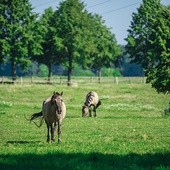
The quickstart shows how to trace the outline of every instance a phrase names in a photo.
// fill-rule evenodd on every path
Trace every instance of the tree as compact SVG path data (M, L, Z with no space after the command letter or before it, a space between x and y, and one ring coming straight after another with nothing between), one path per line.
M56 26L58 29L58 34L59 36L62 40L63 48L64 46L64 51L61 52L64 53L65 59L65 65L68 69L68 74L67 72L68 78L68 85L72 84L71 83L71 76L73 68L75 63L79 63L81 61L88 46L85 46L89 34L87 34L88 31L87 26L89 22L88 21L88 14L86 10L84 10L84 4L80 2L78 1L80 0L67 0L60 3L60 6L56 12L56 17L57 19Z
M160 4L160 0L143 0L143 3L138 10L137 13L133 13L131 25L128 31L128 36L126 39L127 43L126 48L127 51L130 55L132 62L136 62L142 65L145 71L147 78L147 82L152 84L152 87L156 88L157 92L169 93L170 91L170 34L170 8Z
M96 15L94 15L92 25L94 42L95 46L95 50L93 51L92 52L93 59L92 60L91 67L97 69L98 71L99 81L100 83L101 71L102 67L110 67L117 59L120 56L121 52L121 51L116 41L115 35L104 25L104 22L100 16Z
M158 92L169 93L170 93L170 21L170 6L168 7L165 6L164 8L163 6L159 14L159 19L156 19L154 26L155 29L152 30L152 36L151 41L150 39L152 45L152 49L150 49L151 52L156 53L155 56L155 64L153 68L148 72L147 77L147 81L150 82L151 82L153 88L154 86Z
M17 75L16 70L16 65L19 64L24 70L30 63L30 56L33 54L37 54L41 53L41 46L39 42L41 41L41 37L37 37L36 34L36 30L38 30L38 26L36 22L37 15L33 13L32 14L32 9L31 5L28 0L20 0L22 1L14 0L5 0L0 2L0 53L1 59L0 57L0 62L11 62L12 68L11 67L13 80L15 80Z
M47 9L46 9L43 14L40 18L38 24L39 22L40 28L41 28L39 33L43 38L43 40L41 44L42 46L42 53L39 55L37 55L33 56L33 59L40 63L45 64L48 68L48 81L50 81L52 72L52 65L55 64L60 64L62 59L62 54L61 56L62 50L62 46L61 42L62 40L57 35L57 30L55 26L56 22L56 18L55 18L53 9L51 7Z
M71 74L75 63L80 64L83 68L90 67L97 68L101 69L102 66L106 66L110 64L116 58L120 51L116 43L115 37L110 31L104 24L104 23L98 15L93 15L87 12L83 3L78 0L66 0L60 4L59 8L56 12L56 18L58 17L57 23L58 33L59 37L63 40L62 42L65 49L66 58L67 62L66 66L68 69L68 84L72 83L71 82Z

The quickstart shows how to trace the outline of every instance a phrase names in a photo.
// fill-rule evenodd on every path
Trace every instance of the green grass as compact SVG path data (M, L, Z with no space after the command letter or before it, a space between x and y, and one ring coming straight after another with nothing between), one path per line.
M91 83L81 84L77 87L68 87L64 85L0 85L0 169L18 169L36 169L40 170L53 169L89 170L104 169L149 169L166 170L170 169L170 118L162 116L163 111L169 101L169 95L157 94L149 85L143 84L122 84L118 86L110 83L103 83L99 84ZM67 107L67 114L62 126L62 143L46 143L46 127L45 122L41 128L37 128L33 123L29 123L25 118L36 112L40 111L43 100L47 97L51 95L53 91L64 92L63 97ZM92 90L96 91L102 100L102 104L97 111L97 118L81 118L81 109L87 92Z

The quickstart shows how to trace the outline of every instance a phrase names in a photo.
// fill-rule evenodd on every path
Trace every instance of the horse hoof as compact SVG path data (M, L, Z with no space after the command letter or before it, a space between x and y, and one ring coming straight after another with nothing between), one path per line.
M54 143L55 141L55 139L51 139L51 142Z
M61 139L58 139L58 143L61 143Z

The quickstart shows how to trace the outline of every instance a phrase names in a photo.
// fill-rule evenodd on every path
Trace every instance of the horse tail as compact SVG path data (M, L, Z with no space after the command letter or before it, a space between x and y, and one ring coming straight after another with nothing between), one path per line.
M41 112L35 113L32 115L31 114L30 122L33 122L37 127L41 127L43 123L44 118L43 115L42 110ZM39 126L36 122L32 121L36 119L41 119L40 122L40 123Z

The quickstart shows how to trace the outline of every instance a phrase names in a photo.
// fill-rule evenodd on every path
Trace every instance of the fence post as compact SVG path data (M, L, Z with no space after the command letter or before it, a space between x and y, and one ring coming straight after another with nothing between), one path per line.
M129 76L128 79L129 85L131 82L131 80Z
M117 86L119 82L118 80L118 77L115 77L115 82Z
M59 84L62 84L62 77L60 77L60 81Z
M93 81L93 76L91 76L91 84Z
M22 86L23 82L22 75L20 79L21 84Z
M4 76L2 76L2 85L4 82Z
M99 75L98 79L98 83L101 83L101 77Z
M33 76L31 76L31 83L33 83Z

